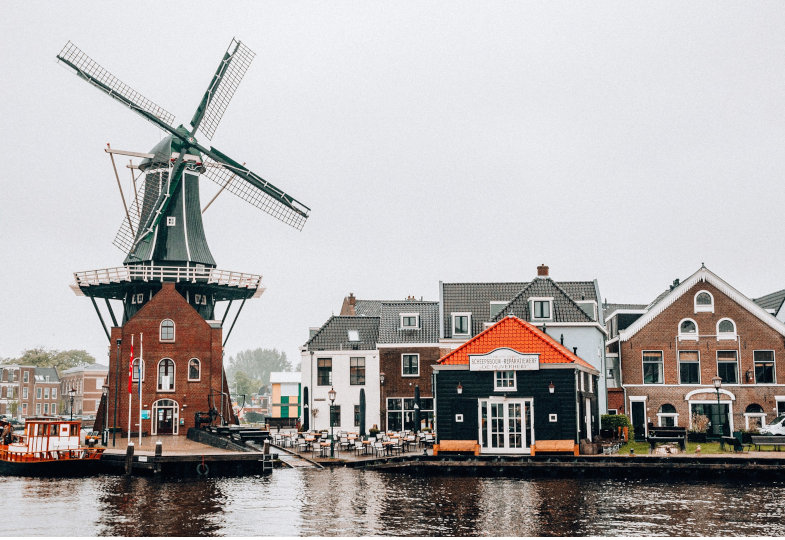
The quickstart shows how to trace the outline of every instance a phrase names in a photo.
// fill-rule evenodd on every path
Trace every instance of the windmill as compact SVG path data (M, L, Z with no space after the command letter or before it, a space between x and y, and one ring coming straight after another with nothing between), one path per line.
M205 176L220 186L218 193L228 191L286 224L301 230L311 211L308 207L216 148L199 143L196 134L211 140L225 111L255 54L240 41L233 38L190 122L190 127L174 126L174 116L119 80L69 41L57 56L58 60L73 70L80 77L126 106L165 132L166 136L147 153L109 151L143 158L138 167L144 177L135 189L130 207L124 203L125 217L113 243L127 254L121 268L76 273L75 292L91 297L103 325L103 319L94 298L104 298L115 326L117 322L108 299L123 300L123 321L127 321L160 287L159 281L177 281L179 290L205 319L213 319L215 303L222 300L232 301L257 296L262 293L261 276L218 270L205 237L199 193L199 177Z

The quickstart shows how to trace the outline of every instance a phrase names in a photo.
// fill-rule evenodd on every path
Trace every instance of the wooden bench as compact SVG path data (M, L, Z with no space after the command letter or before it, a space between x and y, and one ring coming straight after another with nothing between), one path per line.
M752 435L751 440L752 444L756 446L757 450L760 450L760 445L770 445L774 446L775 450L779 451L781 446L785 445L785 436L780 436Z
M579 456L579 445L572 440L539 440L531 446L531 454L533 457L536 453L549 452L547 453L568 452L572 452L574 456Z
M650 449L653 451L657 443L664 442L677 442L683 452L686 448L686 443L687 435L685 427L658 427L649 429L649 435L646 440L650 445Z
M443 440L436 444L433 445L433 455L436 456L440 453L449 452L459 452L466 453L471 452L476 456L480 456L480 444L475 440Z

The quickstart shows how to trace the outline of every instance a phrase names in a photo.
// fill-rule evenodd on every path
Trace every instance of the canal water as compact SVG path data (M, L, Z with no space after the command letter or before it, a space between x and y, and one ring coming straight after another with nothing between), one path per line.
M177 480L107 476L79 479L4 478L0 484L0 495L4 510L0 526L1 536L177 536L181 535L266 536L475 535L479 536L616 535L722 536L726 535L785 536L785 482L665 481L593 479L536 479L439 476L424 478L402 474L339 468L328 470L281 469L266 477Z

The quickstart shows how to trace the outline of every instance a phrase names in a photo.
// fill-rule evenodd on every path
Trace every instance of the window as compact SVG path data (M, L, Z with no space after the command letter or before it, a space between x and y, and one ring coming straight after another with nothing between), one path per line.
M660 408L657 414L658 420L658 425L661 427L675 427L678 423L678 414L675 407L671 404L663 404Z
M132 381L138 382L140 378L140 369L141 371L141 380L144 381L145 379L145 365L143 360L139 358L135 358L133 362Z
M25 371L23 374L23 382L25 383L29 383L29 371Z
M48 388L44 388L44 399L49 399L50 389Z
M350 385L365 385L365 357L350 357Z
M57 413L57 404L53 403L52 403L50 407L50 411L52 415L56 415Z
M200 365L200 360L196 358L192 358L189 362L188 367L188 381L196 381L200 380L200 376L201 372L200 368L201 364Z
M766 415L764 412L762 407L758 404L753 403L747 407L744 414L745 420L745 430L756 430L765 425L765 419Z
M35 413L36 415L40 415L41 413L41 403L36 403L35 408Z
M717 351L717 361L718 375L722 380L723 384L738 384L738 364L737 351L733 350L728 351Z
M415 407L414 409L415 401L413 398L387 398L387 429L393 431L399 431L405 429L411 430L415 429ZM419 429L433 428L433 398L420 398L420 424Z
M505 370L503 371L494 371L494 391L516 391L516 372L511 370Z
M322 386L330 386L332 383L332 358L317 358L317 385Z
M736 334L736 330L735 323L731 319L725 318L718 321L717 326L717 340L727 339L734 340L737 338Z
M174 216L167 216L167 226L171 227L176 225L176 217Z
M771 383L775 383L774 362L774 351L768 350L757 350L753 352L754 363L755 381L756 384Z
M679 384L700 384L700 376L699 351L679 351L678 355L679 367Z
M39 387L37 388L36 389L36 399L41 399L42 397L42 389L43 388Z
M347 331L348 339L351 342L358 342L360 341L359 332L358 330L349 330Z
M588 382L588 391L589 393L593 393L593 376L589 374L588 376L587 374Z
M713 297L710 292L704 291L699 291L694 298L694 312L714 312L714 308Z
M661 351L643 351L643 384L663 384L663 355Z
M341 409L341 405L332 405L330 413L330 422L332 426L340 426Z
M546 300L532 300L532 319L551 319L551 300Z
M401 329L419 329L420 325L419 317L419 313L403 313L400 315Z
M158 365L158 380L157 387L158 391L175 391L175 381L174 372L175 364L171 359L165 358L160 361Z
M577 301L576 303L587 316L592 320L596 320L597 318L596 312L597 308L596 302L592 301L587 301Z
M678 339L683 340L698 340L698 329L697 325L694 320L689 319L685 319L680 322L679 326Z
M452 313L453 327L453 336L468 336L470 332L470 323L471 313Z
M160 327L160 341L174 342L175 338L175 326L174 322L170 319L166 319L161 322Z
M53 400L57 399L57 388L52 388L51 391L51 397Z
M491 301L490 306L489 319L494 320L497 315L507 306L507 302L499 301Z
M419 376L419 354L402 354L402 376Z
M27 400L28 398L28 389L27 387L23 387L22 392L22 399Z
M44 414L49 414L49 403L44 403Z

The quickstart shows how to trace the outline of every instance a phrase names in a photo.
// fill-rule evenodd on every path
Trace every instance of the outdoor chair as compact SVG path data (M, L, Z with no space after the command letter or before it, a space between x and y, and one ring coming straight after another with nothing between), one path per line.
M374 455L377 456L385 454L386 451L382 442L375 442L372 444L374 452Z
M355 440L354 445L355 455L365 454L365 447L368 445L364 445L362 441L360 440Z

